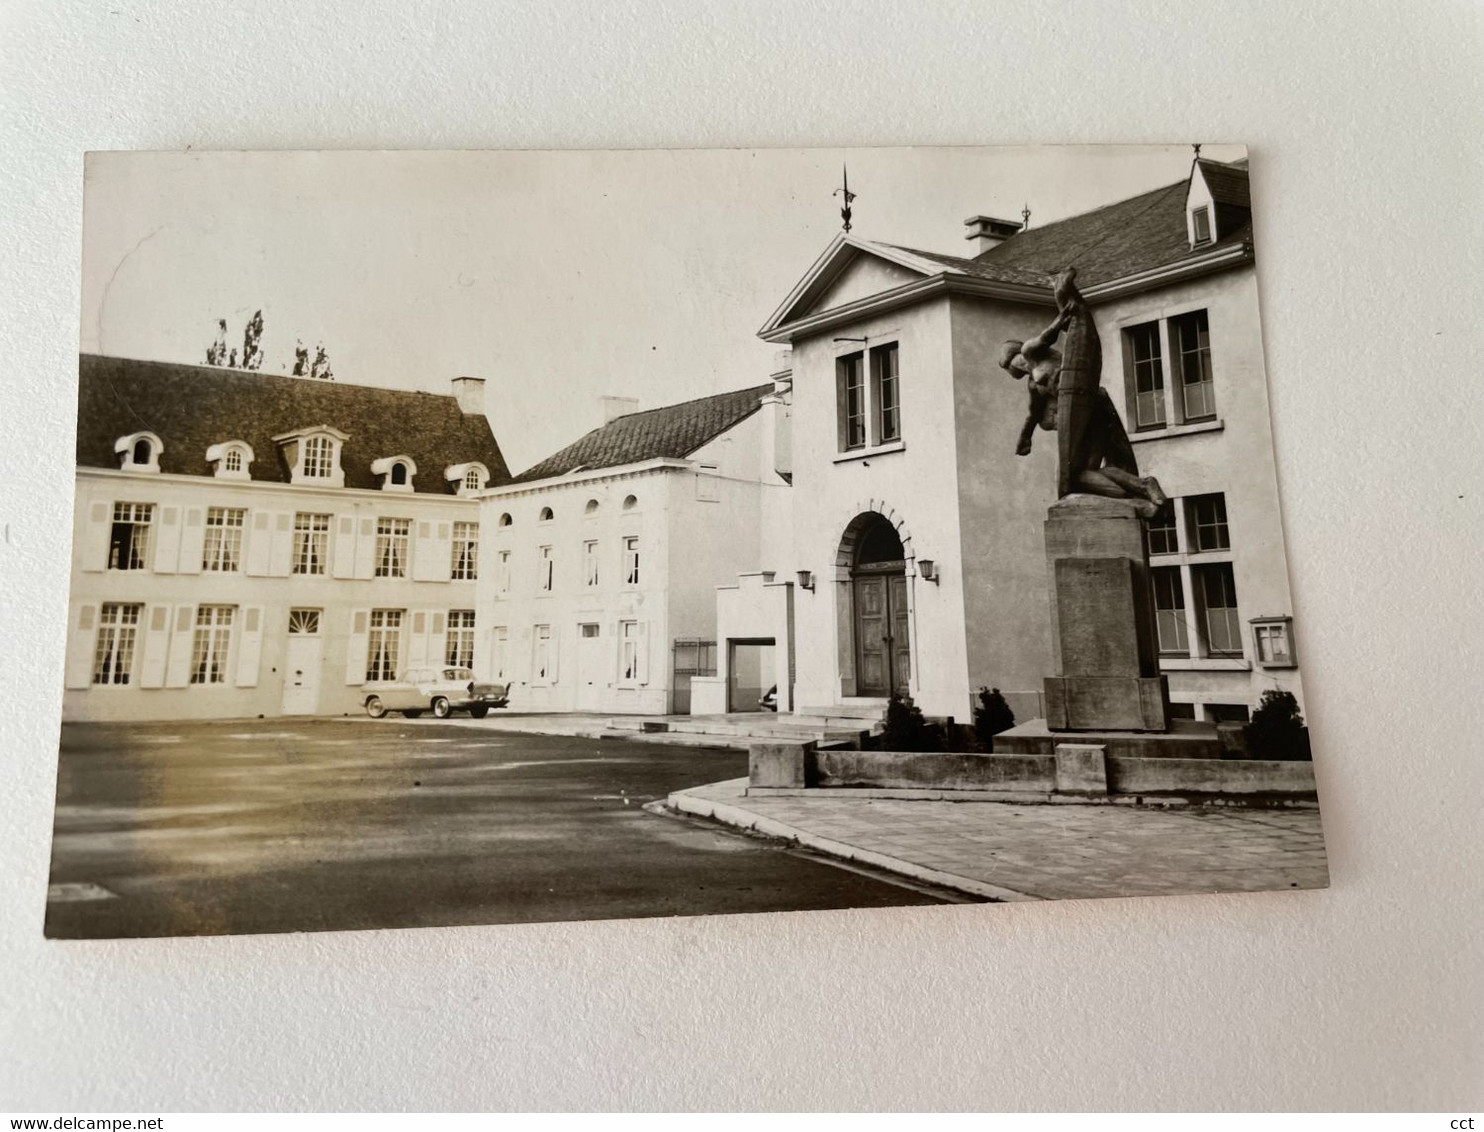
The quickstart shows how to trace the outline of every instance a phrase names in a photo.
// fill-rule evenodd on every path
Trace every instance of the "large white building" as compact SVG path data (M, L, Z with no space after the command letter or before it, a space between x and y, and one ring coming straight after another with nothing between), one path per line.
M80 365L76 495L64 719L101 720L321 715L358 711L361 684L419 663L472 663L476 628L480 490L510 477L484 412L482 379L456 378L451 396L406 392L258 373L83 355Z
M788 529L788 408L771 383L643 412L610 401L612 420L483 496L481 557L488 565L478 585L479 654L490 677L510 684L511 710L663 713L691 711L691 680L715 672L716 587L759 565L768 544L764 532ZM770 681L760 683L762 659L743 648L744 662L751 665L750 703L753 708Z
M727 684L728 640L774 640L794 654L792 701L809 714L849 711L900 691L910 693L928 714L968 718L978 687L999 686L1021 719L1042 715L1041 680L1053 671L1042 524L1055 495L1056 434L1039 432L1031 456L1014 454L1027 403L1026 388L998 367L1003 342L1039 332L1053 317L1049 276L1073 264L1102 331L1105 385L1124 414L1143 471L1157 476L1174 502L1149 528L1160 650L1176 716L1242 719L1267 687L1300 690L1292 643L1290 599L1272 453L1245 167L1198 161L1185 181L1034 230L986 217L970 218L968 255L952 256L838 235L768 320L760 336L792 347L793 479L790 527L759 566L788 598L767 600L756 577L719 593L718 686Z

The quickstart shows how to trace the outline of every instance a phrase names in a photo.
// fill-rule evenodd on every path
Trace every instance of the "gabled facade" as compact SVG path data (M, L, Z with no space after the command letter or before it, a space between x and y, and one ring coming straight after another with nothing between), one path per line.
M1268 687L1299 689L1261 349L1246 168L1198 160L1185 181L1029 232L985 216L970 219L977 255L961 258L839 235L759 331L763 339L791 346L795 448L791 546L763 564L769 586L791 587L787 602L738 598L763 584L747 578L719 597L724 635L790 637L795 655L792 702L810 714L907 691L927 713L967 718L979 686L1001 687L1021 720L1042 714L1041 681L1052 665L1042 524L1054 493L1056 434L1038 431L1031 456L1013 454L1026 409L1026 389L998 367L1002 343L1039 332L1054 314L1048 279L1074 264L1103 336L1104 384L1123 413L1145 474L1155 474L1175 501L1150 532L1163 660L1177 714L1209 719L1241 717Z
M509 476L482 407L482 386L463 378L462 396L437 396L243 372L84 355L80 364L77 473L64 718L71 720L214 718L341 714L357 711L364 681L422 663L472 662L478 546L478 504L460 478L444 478L445 467L476 468L503 482Z
M780 435L786 450L788 407L769 384L645 412L625 413L516 477L515 481L481 494L481 560L487 564L478 587L480 670L510 685L511 710L657 714L690 710L690 678L714 672L715 588L742 571L754 569L762 555L764 515L787 513L787 470L777 457Z

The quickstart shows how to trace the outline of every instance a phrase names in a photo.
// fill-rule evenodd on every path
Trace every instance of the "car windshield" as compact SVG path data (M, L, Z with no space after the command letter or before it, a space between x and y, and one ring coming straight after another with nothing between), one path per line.
M466 668L449 668L443 670L443 678L447 680L464 681L468 681L473 679L473 674L471 670Z

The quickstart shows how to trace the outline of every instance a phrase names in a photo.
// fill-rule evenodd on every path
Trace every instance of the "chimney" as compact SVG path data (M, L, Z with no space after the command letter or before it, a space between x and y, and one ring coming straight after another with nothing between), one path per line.
M483 415L485 411L485 379L471 376L462 376L452 379L452 391L462 412L467 415Z
M973 241L975 254L980 254L996 246L1022 230L1022 224L1011 221L981 215L977 215L964 220L967 240Z
M613 396L600 396L603 424L609 423L621 417L632 414L638 410L639 402L638 398Z

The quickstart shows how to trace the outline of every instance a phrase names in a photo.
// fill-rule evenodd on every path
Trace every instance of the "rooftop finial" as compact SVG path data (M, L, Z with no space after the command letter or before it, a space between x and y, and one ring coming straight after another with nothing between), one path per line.
M1200 143L1194 143L1192 147L1193 148L1194 160L1199 160L1202 147Z
M1031 213L1027 200L1024 205L1021 215L1023 220L1022 231L1028 230Z
M842 164L842 187L833 191L832 196L843 196L843 206L840 211L843 224L843 231L848 234L851 230L852 210L851 206L856 195L849 190L848 183L848 167Z

